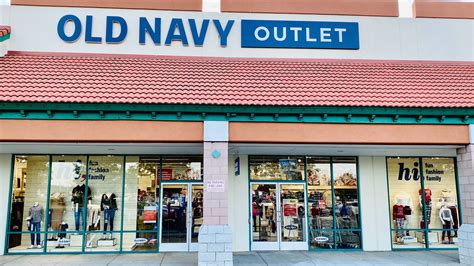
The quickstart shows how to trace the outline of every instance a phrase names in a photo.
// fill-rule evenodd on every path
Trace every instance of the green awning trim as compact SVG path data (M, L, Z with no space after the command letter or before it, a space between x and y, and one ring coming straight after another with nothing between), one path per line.
M367 107L317 107L263 106L234 106L212 105L144 104L87 104L65 103L40 103L2 102L0 106L0 119L43 119L66 120L150 120L173 121L224 121L247 122L287 122L310 123L358 123L381 124L474 124L474 108L401 108Z

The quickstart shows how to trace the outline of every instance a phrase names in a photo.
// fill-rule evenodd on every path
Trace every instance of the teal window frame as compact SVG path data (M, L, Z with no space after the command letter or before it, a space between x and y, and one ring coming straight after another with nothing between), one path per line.
M248 186L249 192L247 196L248 198L248 207L249 217L252 217L251 208L250 208L252 200L250 194L252 184L265 183L288 183L303 184L305 185L306 203L308 203L308 179L307 175L308 157L320 157L329 158L331 177L331 191L333 199L332 202L333 206L333 218L335 217L335 210L334 206L335 202L334 175L333 170L334 158L350 158L355 160L357 179L357 191L359 214L358 228L350 229L337 229L335 219L333 219L333 229L321 230L324 231L330 231L335 235L339 232L345 232L349 231L354 232L359 232L360 243L359 248L348 249L344 248L337 248L337 241L334 236L334 249L330 249L312 248L311 245L310 220L306 214L306 221L308 230L307 232L308 250L312 252L329 252L342 251L346 252L357 251L363 251L362 215L360 193L360 189L359 156L333 156L311 155L301 156L303 155L248 155ZM251 179L251 161L252 157L266 157L264 156L273 157L279 157L283 158L287 157L296 158L303 158L303 167L304 171L303 180L282 180L278 179L268 180ZM252 224L249 222L249 250L252 250ZM308 209L307 205L304 209ZM308 215L309 210L306 210Z
M162 180L162 173L163 159L168 156L177 157L201 157L201 169L204 170L203 158L203 154L195 154L189 155L178 154L168 155L118 154L64 154L68 156L83 156L87 158L86 167L86 176L88 176L89 166L89 156L110 156L123 157L122 166L122 186L121 215L121 221L120 230L114 230L112 233L120 234L119 250L111 251L86 251L86 240L88 234L100 234L106 232L102 230L96 231L86 231L86 219L82 219L83 226L83 230L75 231L68 231L68 233L77 233L81 234L83 239L81 249L81 251L47 252L47 241L43 246L41 252L9 252L9 241L11 235L26 234L30 235L30 232L14 232L10 231L12 204L13 183L15 164L15 158L18 156L48 156L49 162L47 188L46 210L50 209L49 208L51 184L51 179L53 156L62 155L62 154L33 154L23 153L21 154L12 154L11 160L10 183L9 192L8 211L6 216L7 222L4 252L5 255L26 255L71 254L124 254L155 253L159 253L159 237L161 226L161 220L156 230L123 230L124 208L126 172L127 157L136 156L141 157L145 156L150 157L156 157L159 161L159 173L160 185L168 183L203 183L203 178L200 180ZM123 234L137 234L139 233L156 233L157 239L156 249L139 251L125 251L123 248ZM53 233L57 233L57 231L40 230L40 234L42 235L43 241L47 239L47 235ZM161 212L161 187L158 193L160 201L158 209L158 216ZM46 214L45 223L45 227L49 222L49 216ZM85 204L87 199L87 189L84 198ZM86 178L86 185L87 187L89 178Z
M435 231L441 232L445 229L430 229L428 225L423 229L409 229L410 232L424 232L424 247L416 248L398 248L394 247L393 238L393 233L397 231L393 227L390 209L391 209L390 195L390 180L388 168L388 160L394 158L409 158L418 159L420 167L420 188L422 192L422 198L425 198L424 181L424 174L422 160L427 159L435 158L435 156L385 156L386 167L387 185L388 196L388 200L387 200L389 212L390 236L390 242L392 251L403 251L426 250L458 250L458 248L431 248L428 239L428 232ZM457 162L457 158L450 156L440 156L439 158L453 159L455 178L456 194L456 198L458 206L458 209L459 229L463 223L462 218L462 209L460 196L459 181ZM422 200L423 220L426 221L426 209L424 200Z

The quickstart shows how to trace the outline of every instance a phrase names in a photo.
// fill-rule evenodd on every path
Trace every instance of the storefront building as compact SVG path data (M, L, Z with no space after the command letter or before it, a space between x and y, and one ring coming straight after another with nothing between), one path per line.
M14 0L0 11L0 66L0 252L5 255L45 254L199 252L199 264L232 265L232 252L260 250L308 250L316 252L346 250L385 251L390 250L459 249L461 262L473 263L472 255L474 170L471 147L474 140L474 88L473 15L465 10L474 7L472 3L435 3L415 0L412 7L403 1L361 1L355 5L342 1L278 1L272 4L260 1L120 1L84 1Z

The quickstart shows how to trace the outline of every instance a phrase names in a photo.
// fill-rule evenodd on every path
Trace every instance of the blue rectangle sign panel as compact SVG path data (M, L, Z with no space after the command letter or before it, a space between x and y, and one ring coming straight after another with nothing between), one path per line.
M359 30L358 23L354 22L330 22L308 21L285 21L263 20L241 20L241 47L256 48L295 48L318 49L359 49Z

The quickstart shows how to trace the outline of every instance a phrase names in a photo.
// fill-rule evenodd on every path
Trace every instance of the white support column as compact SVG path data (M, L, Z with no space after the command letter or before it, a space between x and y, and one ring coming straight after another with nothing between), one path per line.
M228 209L229 174L228 149L228 122L224 121L206 121L204 124L204 222L200 229L199 238L199 245L198 262L200 266L209 265L223 266L226 265L233 265L232 242L232 233L228 223L229 212Z
M202 11L205 12L221 12L221 1L219 0L203 0L202 3Z
M360 208L362 227L362 244L364 251L384 251L391 250L390 235L390 230L388 200L387 178L385 157L359 157L359 182Z
M412 18L415 16L414 11L414 0L398 0L399 13L399 17L404 18Z
M232 232L238 232L238 234L233 234L233 251L238 252L250 251L249 238L250 238L249 231L249 182L248 155L235 155L233 156L229 156L229 207L229 225L231 228ZM235 175L235 160L239 157L240 165L240 175Z
M474 125L470 125L470 143L467 147L458 149L457 161L459 181L461 204L462 220L463 224L461 226L458 234L459 236L459 240L458 245L459 249L460 263L468 265L474 265Z
M11 177L11 162L12 154L0 154L0 255L4 255L6 233L7 229L8 209L8 204L10 195L9 193Z

